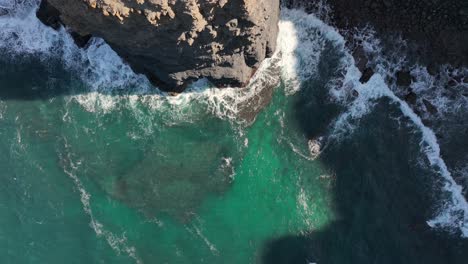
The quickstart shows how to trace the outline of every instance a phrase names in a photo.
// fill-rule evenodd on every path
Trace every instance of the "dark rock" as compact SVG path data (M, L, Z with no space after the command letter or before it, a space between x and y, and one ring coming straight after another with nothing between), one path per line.
M352 96L354 97L358 97L359 96L359 92L358 91L353 89L352 92Z
M370 68L366 68L363 73L360 79L360 82L363 83L367 83L374 74L374 71Z
M92 37L91 35L87 35L83 36L75 32L70 32L70 34L74 41L77 46L81 48L85 48L89 41Z
M407 103L411 105L415 105L417 101L417 96L414 92L410 91L404 98L404 99Z
M438 111L436 107L429 101L425 99L422 100L424 104L426 109L430 114L434 114L438 113Z
M362 72L364 72L366 69L368 62L364 49L363 50L362 46L358 46L353 52L353 54L352 54L356 62L356 67Z
M3 16L8 15L9 12L8 9L4 8L0 8L0 16Z
M464 76L462 75L455 75L457 76L453 76L453 80L458 84L463 82L464 78Z
M422 123L427 127L431 127L433 124L433 122L431 120L423 118L422 120L421 118Z
M410 47L415 47L415 51L420 54L416 60L420 63L426 65L436 65L450 64L456 66L468 66L468 14L468 0L440 0L432 1L410 0L327 0L326 2L332 11L331 16L333 24L344 31L353 32L352 28L362 28L370 25L376 32L378 37L391 43L393 36L401 34ZM317 5L318 0L282 0L289 7L309 7ZM393 49L394 45L390 44L386 49Z
M435 63L431 63L427 66L427 70L430 75L434 76L438 74L439 72L439 65L433 64Z
M444 139L444 137L445 137L443 133L438 132L436 133L435 134L438 140L439 139Z
M48 0L42 0L36 15L41 22L48 26L53 28L57 31L62 25L62 23L60 19L60 13L58 9L57 9L53 6L49 4Z
M458 82L456 80L452 79L450 79L447 84L449 85L447 86L453 87L458 85Z
M53 6L49 4L48 0L43 0L40 4L38 11L37 10L36 15L41 22L50 27L56 30L60 29L63 25L63 24L60 18L60 12ZM83 48L87 45L92 36L88 34L83 36L76 32L70 30L70 34L73 39L75 43L78 47Z
M154 84L167 91L182 91L189 83L205 77L218 86L243 86L248 83L251 77L264 59L275 52L279 15L279 0L245 0L241 1L233 0L212 1L202 0L168 1L116 0L97 1L93 0L82 1L72 0L47 0L42 3L37 15L46 24L56 28L63 24L73 31L78 45L84 46L91 35L103 38L132 68L135 72L147 75Z
M407 86L411 85L412 81L412 77L410 73L411 72L405 71L398 71L396 74L397 81L396 82L398 86Z

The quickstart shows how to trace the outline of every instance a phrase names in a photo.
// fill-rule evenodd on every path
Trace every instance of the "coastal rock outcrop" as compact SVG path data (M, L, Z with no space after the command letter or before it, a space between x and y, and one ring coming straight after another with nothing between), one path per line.
M412 46L416 46L413 56L417 57L420 63L430 66L445 64L450 64L456 67L463 66L468 66L468 1L462 0L430 0L424 1L416 0L299 0L281 0L282 4L290 8L300 7L310 12L314 12L325 9L329 9L328 15L332 18L330 22L345 33L352 32L354 28L363 28L369 25L375 30L380 38L394 38L397 33Z
M155 84L164 90L181 92L188 84L201 78L206 78L218 86L241 86L245 85L263 60L274 53L278 31L279 0L43 0L37 15L44 23L54 27L58 23L65 25L72 31L75 39L86 40L88 36L102 37L136 72L144 74Z

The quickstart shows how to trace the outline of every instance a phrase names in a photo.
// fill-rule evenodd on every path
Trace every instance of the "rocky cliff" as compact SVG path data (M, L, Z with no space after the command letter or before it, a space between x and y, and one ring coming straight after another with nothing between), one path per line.
M274 52L278 30L277 25L279 17L279 0L43 0L37 16L46 24L56 27L59 23L67 26L73 33L74 38L81 45L85 44L88 36L102 37L136 72L145 74L155 84L165 90L180 91L189 83L201 78L207 78L217 86L241 86L245 85L263 60Z
M370 25L376 30L380 38L394 38L395 33L400 34L410 45L414 45L416 50L414 56L418 57L421 63L435 66L446 63L456 66L468 66L468 1L464 0L282 0L283 4L291 8L301 7L311 12L319 5L326 4L330 9L329 15L331 16L333 25L343 30L344 35L354 28L360 28Z

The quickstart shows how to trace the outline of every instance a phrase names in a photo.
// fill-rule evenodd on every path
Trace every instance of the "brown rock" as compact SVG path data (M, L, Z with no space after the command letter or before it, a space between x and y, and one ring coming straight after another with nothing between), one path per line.
M65 24L80 36L92 35L103 38L118 54L128 62L135 72L146 74L151 81L165 90L174 91L183 90L190 82L206 77L217 86L241 86L245 85L263 60L274 52L278 30L277 24L279 17L279 0L225 0L221 1L207 0L99 0L44 0L38 12L38 17L46 24L55 27L57 20L56 9L59 13L59 22Z

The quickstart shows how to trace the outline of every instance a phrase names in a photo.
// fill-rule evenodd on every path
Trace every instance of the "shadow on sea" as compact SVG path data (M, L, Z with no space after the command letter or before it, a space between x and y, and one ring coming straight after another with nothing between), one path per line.
M286 263L305 263L309 262L326 263L465 263L468 256L468 241L456 234L430 229L426 223L433 215L433 205L437 203L432 191L434 187L432 183L439 176L427 169L418 168L419 157L418 142L412 132L407 129L398 130L398 123L384 120L388 104L382 103L377 106L376 113L361 121L360 126L351 137L338 142L331 142L326 151L322 153L320 160L334 175L333 191L334 195L334 209L337 219L321 230L312 230L306 235L299 236L291 235L278 238L269 242L264 249L263 263L275 264Z
M5 100L45 100L62 95L72 95L81 91L70 89L69 84L74 78L69 72L65 71L63 65L57 60L53 60L45 61L36 56L29 56L25 55L12 57L13 56L3 55L0 61L0 91L0 99ZM4 54L2 51L0 54Z
M468 239L461 238L459 233L443 230L431 229L426 222L435 216L435 206L444 195L438 193L441 183L436 181L440 176L429 167L420 145L421 135L401 113L398 107L387 99L382 99L374 107L371 113L362 117L352 134L338 140L330 139L318 159L333 176L333 210L337 218L323 228L316 230L304 230L305 235L290 234L270 240L264 246L261 256L261 262L266 264L323 263L349 264L386 263L465 263L468 258ZM302 89L295 95L294 114L295 121L306 138L314 139L330 132L330 126L340 113L347 110L329 100L327 83L338 71L338 59L340 55L329 46L322 55L318 67L317 77L302 84Z
M23 122L28 126L23 132L39 145L46 144L50 138L41 135L57 135L52 141L57 141L58 166L62 167L72 163L71 158L61 159L62 155L67 157L71 156L84 164L76 173L80 179L89 179L104 193L141 212L149 218L161 215L168 215L181 222L187 222L194 218L193 213L207 197L222 195L231 187L232 166L228 156L235 165L241 154L229 123L209 116L197 121L197 126L185 121L168 125L158 125L165 122L160 115L149 112L147 107L138 105L141 120L134 117L135 109L124 107L107 115L96 115L81 108L64 104L60 97L90 93L89 87L76 74L66 68L60 60L52 58L42 59L38 56L30 55L0 56L0 100L8 101L9 108L21 110L13 114L20 121L13 123L5 122L5 126L10 125L21 129ZM132 93L131 89L120 90L115 91L98 91L102 93ZM47 106L42 114L36 109L38 104ZM67 107L68 121L63 118L62 107ZM146 133L149 125L152 132ZM44 134L38 135L37 130ZM28 141L25 135L24 142Z
M47 56L43 57L36 55L30 55L26 54L18 55L11 55L8 51L0 50L0 100L18 100L22 101L47 100L60 96L70 96L89 93L91 91L89 87L81 78L79 74L75 71L66 67L61 59ZM138 89L111 89L109 90L103 89L97 91L103 94L116 94L123 93L128 94L137 93L142 94ZM152 89L152 91L145 91L145 94L154 93L160 93L159 89Z
M401 125L398 120L405 121L397 108L388 101L382 100L375 107L372 113L362 118L353 135L338 141L331 140L318 160L334 175L333 194L336 219L320 230L310 230L304 235L291 234L273 239L263 247L262 262L266 264L301 263L354 263L359 264L376 263L380 264L391 263L465 263L468 258L468 240L460 238L459 234L430 229L425 222L434 216L434 206L440 197L434 194L437 186L434 182L439 176L430 169L418 166L421 161L420 135L411 127ZM79 81L78 77L65 70L60 61L49 60L46 62L32 56L26 56L19 59L0 59L0 100L46 100L59 96L78 94L87 92L84 87L70 88L70 82ZM337 71L336 64L341 55L334 53L333 48L329 47L324 50L318 68L318 77L303 84L303 89L294 96L295 121L306 137L312 139L326 134L331 123L344 109L329 100L326 84Z

